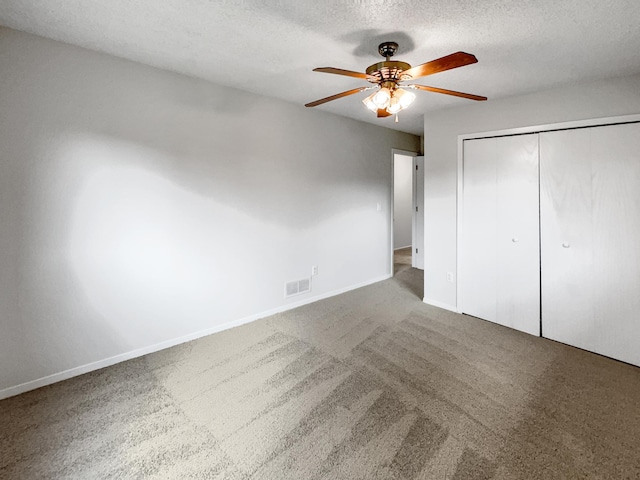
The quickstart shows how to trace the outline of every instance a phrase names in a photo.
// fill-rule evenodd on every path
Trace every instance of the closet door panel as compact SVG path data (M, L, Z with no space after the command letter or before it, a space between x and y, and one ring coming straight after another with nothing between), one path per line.
M471 140L464 141L463 186L463 208L461 254L461 312L537 335L539 331L539 219L537 134L508 137Z
M597 327L597 335L593 338L594 351L640 366L640 256L638 252L640 245L640 124L621 125L592 128L592 132L593 232L593 256L594 320Z
M543 336L631 363L640 365L640 258L637 252L640 240L640 124L629 124L597 127L541 134L541 197Z
M496 181L496 149L495 138L464 141L463 188L462 200L463 204L462 238L460 255L461 267L461 312L495 322L497 294L496 287L496 264L497 260L496 233L497 224L496 205L497 194Z
M497 168L497 236L497 323L536 335L540 335L540 283L539 236L539 185L538 136L534 134L499 138L495 139L498 145Z
M592 335L588 331L593 329L592 235L591 214L592 210L590 134L585 129L540 133L541 210L542 336L565 343L585 345Z

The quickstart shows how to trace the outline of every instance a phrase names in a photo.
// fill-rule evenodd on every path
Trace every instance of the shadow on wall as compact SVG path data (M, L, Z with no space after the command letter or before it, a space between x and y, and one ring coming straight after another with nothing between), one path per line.
M72 219L68 249L72 267L93 307L107 318L129 338L147 339L155 333L157 342L183 334L180 319L199 325L200 330L209 327L212 318L232 317L225 300L237 296L238 285L246 285L246 295L261 297L254 278L247 278L246 265L256 263L277 270L277 262L260 248L260 243L286 245L289 230L271 228L267 223L257 222L230 204L194 193L153 171L130 165L131 146L118 145L112 140L101 143L93 139L67 152L66 159L76 163L84 178L81 188L73 198ZM141 152L139 146L134 155L162 161L160 153L151 151ZM154 330L149 332L148 319L154 319Z
M151 97L147 91L112 92L114 102L94 108L106 117L115 120L104 125L96 115L83 119L92 131L121 143L139 145L164 153L161 158L143 159L130 155L133 164L154 171L193 192L233 206L256 218L291 228L305 228L351 206L375 204L388 186L381 179L389 176L386 164L371 159L388 158L384 141L363 143L355 140L367 130L377 128L366 124L354 126L351 120L328 116L322 127L323 134L318 134L318 116L299 107L279 104L276 108L272 100L241 92L233 99L203 83L190 81L190 85L178 85L166 92L156 92ZM159 95L170 100L171 111L157 111L151 106ZM91 100L86 98L88 110L92 110Z

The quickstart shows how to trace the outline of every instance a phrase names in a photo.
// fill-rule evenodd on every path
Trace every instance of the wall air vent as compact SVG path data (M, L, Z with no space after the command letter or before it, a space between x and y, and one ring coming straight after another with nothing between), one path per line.
M302 279L285 283L285 298L291 297L297 295L310 292L311 288L311 279L309 278Z

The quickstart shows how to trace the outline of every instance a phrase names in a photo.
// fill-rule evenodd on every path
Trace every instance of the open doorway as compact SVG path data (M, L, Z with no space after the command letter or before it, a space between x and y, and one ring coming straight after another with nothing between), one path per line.
M424 179L423 175L424 157L417 156L415 152L393 150L393 180L392 184L393 190L392 227L391 250L392 264L391 270L394 275L411 268L424 269L423 245L424 241L424 220L423 215L424 189Z

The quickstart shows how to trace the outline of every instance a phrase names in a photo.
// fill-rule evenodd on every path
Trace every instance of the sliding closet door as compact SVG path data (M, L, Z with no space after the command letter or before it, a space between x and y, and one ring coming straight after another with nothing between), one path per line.
M537 134L472 140L464 141L461 248L460 254L461 268L461 293L460 304L462 312L488 320L538 336L540 323L539 236L538 141Z
M541 219L543 336L631 363L640 364L640 125L635 123L544 133L540 135L541 181Z

